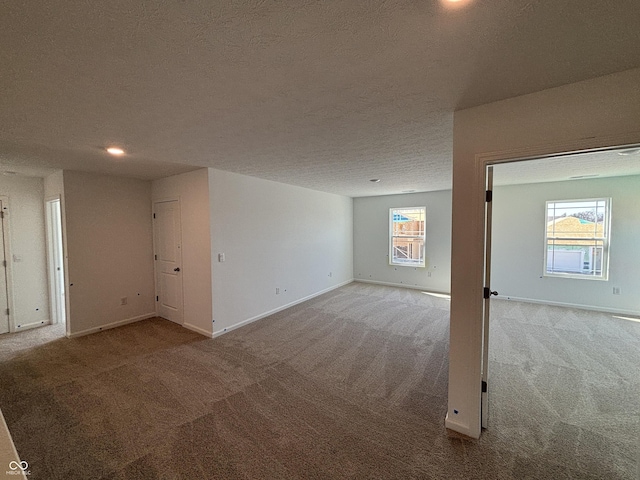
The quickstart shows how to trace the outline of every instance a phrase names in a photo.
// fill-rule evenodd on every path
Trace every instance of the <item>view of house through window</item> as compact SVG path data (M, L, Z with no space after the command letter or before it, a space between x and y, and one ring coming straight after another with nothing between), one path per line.
M546 275L570 276L577 278L584 278L588 277L606 279L608 270L609 242L610 199L600 199L556 201L547 202L545 269Z
M395 265L416 266L425 267L425 229L426 207L412 207L410 208L394 208L390 209L390 264Z

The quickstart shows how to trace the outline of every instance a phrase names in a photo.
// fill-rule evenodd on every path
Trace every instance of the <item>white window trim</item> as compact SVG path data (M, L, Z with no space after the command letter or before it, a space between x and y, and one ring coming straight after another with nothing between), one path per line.
M611 218L611 207L612 199L609 197L595 197L593 198L567 199L559 200L550 200L545 202L545 219L547 219L548 209L549 204L554 203L563 203L601 201L605 201L605 217L606 221L603 227L603 238L594 237L593 240L602 240L603 244L601 276L559 272L547 272L548 250L548 245L547 224L548 220L545 220L544 241L544 250L543 273L543 277L604 281L608 281L609 271L610 240ZM591 240L591 238L585 238L583 239Z
M422 268L426 268L426 217L427 211L426 206L416 206L412 207L393 207L389 209L389 225L388 229L389 241L389 251L388 255L389 259L389 265L396 267L399 266L403 267ZM394 262L393 247L393 212L399 210L416 210L421 208L424 212L424 230L422 236L414 236L417 238L422 238L422 248L421 263L412 263Z

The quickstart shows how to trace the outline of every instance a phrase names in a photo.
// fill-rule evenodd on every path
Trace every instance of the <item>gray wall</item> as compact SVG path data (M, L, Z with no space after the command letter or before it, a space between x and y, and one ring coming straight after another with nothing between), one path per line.
M451 190L434 192L359 198L354 198L354 279L379 283L421 288L430 291L448 293L450 289L451 233ZM413 207L426 206L426 241L425 252L426 260L424 268L389 265L389 209L397 207Z
M151 182L134 179L70 171L64 171L65 204L69 287L69 303L70 335L81 335L154 315L155 310L151 210ZM128 297L127 306L120 305L121 297Z
M492 289L499 291L501 298L509 297L569 305L577 305L626 313L640 313L640 251L637 245L640 238L640 176L632 176L498 187L494 188L493 216ZM543 276L544 264L544 237L546 225L545 201L552 200L588 199L597 197L612 197L609 280L563 278ZM613 295L613 286L621 288L621 295ZM494 167L498 175L500 165Z
M353 202L350 198L209 168L210 213L211 219L214 335L257 319L352 280L353 268ZM217 256L225 253L225 262L219 262Z

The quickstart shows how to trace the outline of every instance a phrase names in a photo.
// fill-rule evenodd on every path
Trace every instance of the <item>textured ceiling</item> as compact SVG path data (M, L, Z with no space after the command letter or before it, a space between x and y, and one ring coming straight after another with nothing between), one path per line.
M559 156L501 164L494 166L494 185L510 185L534 183L562 181L585 178L608 177L640 175L640 148L611 150ZM640 181L638 186L640 192Z
M321 2L307 0L214 2L210 0L8 1L0 3L0 167L59 167L151 178L187 171L195 166L209 166L319 190L353 196L399 193L404 190L430 191L451 188L452 111L640 66L640 8L637 0L554 0L475 0L463 8L445 9L438 0L329 0ZM108 157L101 149L110 144L123 145L130 154L122 161ZM367 181L372 178L383 179L378 185Z

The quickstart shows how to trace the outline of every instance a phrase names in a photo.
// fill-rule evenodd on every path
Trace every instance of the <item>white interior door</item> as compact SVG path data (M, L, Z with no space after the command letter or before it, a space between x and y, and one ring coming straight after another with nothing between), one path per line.
M9 325L8 300L8 292L7 287L8 283L7 268L7 261L5 249L6 243L6 232L4 214L4 206L2 201L0 198L0 334L7 333L10 331Z
M183 320L183 299L181 261L181 230L180 205L178 200L154 202L154 238L156 277L156 300L158 316L182 324Z
M493 166L488 166L486 174L487 181L486 186L485 219L485 267L484 290L483 335L482 376L481 417L481 424L482 428L488 428L489 410L489 401L488 396L489 384L488 380L489 370L489 333L490 311L490 299L492 295L498 295L498 292L492 291L490 287L491 273L491 250L492 228L492 208L493 174Z

